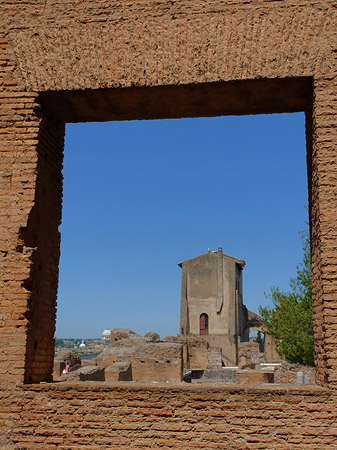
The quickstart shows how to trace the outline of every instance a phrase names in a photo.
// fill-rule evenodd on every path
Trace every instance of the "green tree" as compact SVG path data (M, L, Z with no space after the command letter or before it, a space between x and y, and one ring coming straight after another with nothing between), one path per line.
M64 343L63 339L55 338L55 346L58 347L64 347Z
M282 292L276 287L271 288L270 298L272 299L273 307L259 307L259 312L264 322L264 331L275 339L277 350L281 357L291 362L312 366L314 365L314 348L313 327L312 304L311 266L310 243L308 232L301 232L304 253L302 262L297 268L297 274L296 278L290 280L290 290L287 292Z

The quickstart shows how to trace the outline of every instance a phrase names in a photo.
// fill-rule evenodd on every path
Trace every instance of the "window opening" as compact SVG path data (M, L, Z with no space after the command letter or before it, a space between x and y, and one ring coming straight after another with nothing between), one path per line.
M64 179L65 183L60 272L57 337L69 337L89 340L99 336L105 325L111 328L130 328L143 335L148 331L158 331L162 337L176 334L179 325L180 273L175 265L181 260L223 246L225 252L245 259L247 264L244 271L243 302L256 313L258 305L268 302L262 295L275 283L285 290L300 259L301 246L297 233L306 221L306 177L304 127L304 113L247 117L233 130L233 125L239 118L190 119L111 123L113 132L104 129L107 124L85 124L91 131L85 133L84 125L68 125L66 139ZM200 317L200 334L209 334L209 316L204 312ZM287 143L281 140L293 119L295 124ZM289 262L289 253L294 256L288 272L284 271L285 261ZM242 131L246 127L249 138L244 141ZM244 189L236 181L245 178ZM273 258L270 262L270 249L274 246ZM290 216L284 221L285 207ZM265 125L258 124L259 120L266 120ZM172 329L163 329L168 322ZM296 133L296 128L302 128L301 133ZM236 290L242 289L236 281ZM277 115L280 123L273 122ZM291 194L285 195L285 187ZM169 130L171 124L178 126ZM270 143L274 133L275 142ZM172 268L174 276L169 275Z
M209 323L208 322L208 315L204 313L200 315L200 334L208 334Z

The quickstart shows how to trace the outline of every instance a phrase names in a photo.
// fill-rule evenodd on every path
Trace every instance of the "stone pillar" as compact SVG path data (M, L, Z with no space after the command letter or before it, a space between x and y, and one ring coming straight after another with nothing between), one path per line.
M281 359L276 350L276 346L274 340L270 335L264 334L265 339L264 348L265 348L264 353L265 361L272 362L280 361Z

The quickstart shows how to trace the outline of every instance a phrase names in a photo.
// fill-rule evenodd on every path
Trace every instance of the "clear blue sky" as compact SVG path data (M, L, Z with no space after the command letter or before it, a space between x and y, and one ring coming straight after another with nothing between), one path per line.
M298 232L306 228L308 203L306 164L304 113L169 120L68 124L66 130L63 219L61 227L61 254L56 337L98 338L105 327L128 327L141 334L156 330L162 337L177 334L179 327L181 269L177 266L179 262L222 246L224 252L247 261L243 272L244 288L244 302L249 309L258 312L258 306L271 303L264 295L274 285L287 290L290 277L294 277L302 256L302 245Z

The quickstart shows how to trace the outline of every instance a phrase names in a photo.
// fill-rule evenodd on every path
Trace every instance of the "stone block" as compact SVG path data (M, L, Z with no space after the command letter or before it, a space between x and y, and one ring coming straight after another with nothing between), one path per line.
M259 348L259 344L255 342L249 341L251 342L244 342L239 344L238 351L238 367L241 369L253 369L263 360L260 356Z
M236 382L236 377L237 369L235 368L219 368L221 369L211 370L205 370L201 378L200 377L200 382L203 384L222 383L231 384L235 384Z
M208 358L206 368L208 370L214 371L221 370L222 366L222 352L220 347L210 347L208 350Z
M105 381L132 381L132 371L131 362L118 362L114 364L105 368Z
M267 383L274 383L274 371L248 370L237 370L237 384L241 385L245 385L252 386L259 385Z

